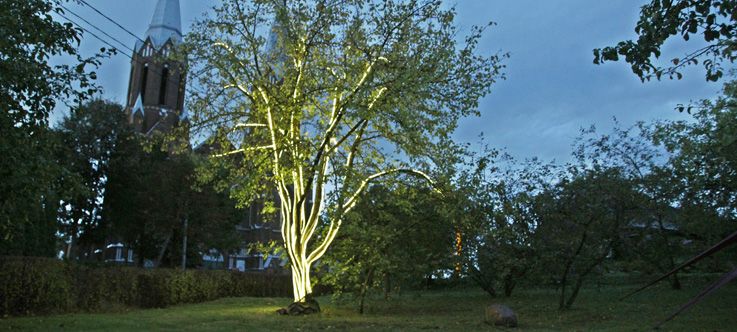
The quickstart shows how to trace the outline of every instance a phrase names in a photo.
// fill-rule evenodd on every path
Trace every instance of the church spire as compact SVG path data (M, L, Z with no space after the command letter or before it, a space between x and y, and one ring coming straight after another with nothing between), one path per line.
M182 40L180 7L179 0L158 0L150 25L146 33L146 37L150 38L156 48L160 47L170 39L174 42L179 42Z
M136 43L132 59L126 110L131 116L130 121L136 124L137 131L148 135L155 131L168 131L179 122L179 116L183 111L186 80L185 62L170 57L171 51L176 44L182 41L180 9L179 0L157 0L156 6L144 40Z

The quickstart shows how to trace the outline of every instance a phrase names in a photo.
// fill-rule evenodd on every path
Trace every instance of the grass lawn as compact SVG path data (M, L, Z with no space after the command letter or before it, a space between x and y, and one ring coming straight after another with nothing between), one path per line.
M637 331L650 330L655 323L669 314L707 283L705 279L686 281L683 291L670 291L665 284L623 301L617 300L620 296L633 289L632 285L593 286L583 290L572 310L561 312L557 310L557 294L554 290L542 289L520 290L510 298L493 299L475 289L463 289L406 293L387 301L376 299L369 302L366 315L359 315L352 304L335 304L328 296L319 299L324 311L320 314L303 317L285 317L276 315L275 310L288 304L290 299L274 298L229 298L201 304L183 305L164 309L132 310L102 314L71 314L48 316L0 319L0 330L83 331L254 331L313 331L317 330L402 331L436 330L443 331L466 331L501 330L483 323L484 306L493 303L503 303L512 307L518 314L521 326L513 331L547 331L551 330L574 331L594 330L615 331ZM663 326L664 331L737 331L737 285L728 285L697 306Z

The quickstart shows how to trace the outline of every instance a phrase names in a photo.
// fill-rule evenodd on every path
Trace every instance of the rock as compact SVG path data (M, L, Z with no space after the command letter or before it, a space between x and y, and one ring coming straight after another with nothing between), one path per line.
M518 327L518 321L517 316L513 310L507 306L499 304L493 304L486 307L485 314L485 322L497 326L514 327Z
M317 301L311 297L307 297L304 302L295 302L291 304L285 308L278 309L277 313L281 315L289 315L293 316L300 315L312 314L320 312L320 307Z

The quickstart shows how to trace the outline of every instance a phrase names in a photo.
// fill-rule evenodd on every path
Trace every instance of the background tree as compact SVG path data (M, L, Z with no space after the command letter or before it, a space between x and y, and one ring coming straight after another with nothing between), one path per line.
M1 0L0 7L4 9L0 14L0 34L4 37L0 41L0 79L3 83L0 89L0 150L3 155L0 165L0 176L4 180L0 184L0 233L2 254L53 255L54 241L48 236L56 199L64 189L52 185L63 171L53 163L52 145L48 127L48 115L59 100L78 101L96 92L97 88L90 83L96 74L86 69L99 65L100 55L84 59L76 49L82 33L71 25L55 21L51 13L61 11L59 4L63 1L32 0L26 1ZM69 55L77 59L74 65L50 65L49 58L57 55Z
M235 196L246 202L265 190L264 183L277 190L282 234L292 273L295 302L304 302L312 292L310 273L312 264L324 254L337 235L347 213L352 210L369 184L384 177L404 172L425 177L425 173L411 166L421 165L423 154L451 133L460 117L477 114L478 99L488 93L491 85L499 76L499 56L477 56L476 47L483 28L474 27L462 45L457 45L457 30L453 25L454 9L445 10L439 1L379 1L363 0L338 3L327 1L293 1L287 2L230 0L216 8L213 18L196 23L189 37L187 50L191 72L203 72L198 83L208 93L196 95L191 104L193 131L201 133L223 132L228 140L214 143L222 150L215 157L232 161L234 179L238 179ZM396 153L385 153L381 146L394 146ZM262 28L274 22L271 31ZM259 175L246 179L242 174Z
M111 102L98 99L72 109L69 115L64 118L57 131L61 140L59 148L60 162L68 172L73 173L80 182L70 197L64 199L59 210L59 218L61 223L60 232L68 242L65 258L77 259L81 256L91 256L95 250L104 246L108 234L103 223L103 204L109 172L110 160L116 151L118 142L133 134L130 130L122 106ZM65 186L71 189L76 184L66 181Z
M214 249L224 257L228 257L229 253L241 248L242 240L239 233L235 231L236 225L243 221L244 210L236 207L236 202L228 197L227 193L217 192L211 183L198 184L196 183L189 194L191 202L188 209L188 228L189 246L192 258L201 259L201 253L207 253L210 249ZM188 262L196 262L188 258ZM198 163L195 157L195 165Z
M538 196L536 206L539 221L535 234L536 247L541 256L541 267L544 273L550 274L560 290L559 309L568 309L572 306L585 279L593 273L601 272L602 265L617 244L634 207L630 201L632 194L631 186L617 168L572 170L569 180L564 178L554 187Z
M698 243L698 247L704 248L720 240L734 231L734 221L737 217L737 182L734 175L737 168L737 160L734 155L737 150L737 83L731 82L725 85L722 96L713 101L705 100L691 111L693 119L689 121L662 121L656 124L651 134L653 141L666 149L671 154L668 162L677 181L673 183L680 189L674 199L689 218L684 218L684 231L691 235L690 238Z
M478 192L474 200L483 206L484 215L481 219L480 229L476 236L470 239L469 244L474 253L471 257L468 270L471 278L483 289L492 296L496 296L499 289L506 296L511 296L514 288L529 275L539 260L535 259L540 254L534 244L534 234L539 221L535 210L536 196L545 190L554 173L554 165L543 163L535 159L520 163L508 156L503 156L492 163L492 160L482 158L478 163L482 167L476 171L477 182L474 186Z
M65 174L69 176L68 181L73 184L78 183L78 179L55 163L55 149L59 144L57 136L46 127L36 128L31 137L17 128L3 112L0 116L0 156L0 179L0 221L0 255L49 256L56 256L57 240L56 234L58 229L56 217L60 198L67 196L67 189L73 190L73 186L67 186L57 181L60 175Z
M652 141L653 126L641 122L629 128L622 128L619 122L614 118L614 127L609 134L600 134L592 127L583 131L577 140L577 153L581 159L590 161L594 166L620 169L623 175L632 185L633 203L639 208L631 213L632 219L628 223L627 228L616 251L618 257L613 257L628 264L628 268L645 273L657 272L664 273L674 268L677 260L685 251L681 242L685 239L683 211L677 203L677 196L684 191L677 176L667 162L667 151L658 148ZM678 275L674 274L671 279L672 289L681 289Z
M113 233L132 246L137 254L139 265L143 265L145 259L151 260L158 266L165 258L168 264L175 265L178 260L172 253L172 243L181 237L183 229L183 222L189 210L191 188L193 184L194 166L188 154L172 154L162 147L163 138L158 136L143 141L143 137L137 135L130 137L124 148L120 149L111 163L110 190L106 196L107 210Z
M364 313L365 298L373 290L382 289L386 299L395 290L403 287L410 288L418 288L435 274L451 271L453 267L452 255L454 251L454 223L442 215L444 200L439 194L429 190L419 182L409 186L400 184L378 185L372 186L356 207L346 218L344 227L331 251L321 260L328 272L322 279L339 295L350 293L359 301L359 313ZM407 237L407 232L413 232L415 236Z
M642 7L640 19L635 30L640 38L636 41L622 41L617 45L594 50L594 63L598 64L607 61L616 61L623 55L626 62L631 64L633 72L643 80L648 80L654 76L659 79L663 76L681 78L680 70L687 65L696 65L701 61L706 71L706 80L715 82L722 77L725 71L730 72L735 59L735 45L737 33L737 15L735 11L737 4L732 0L715 1L707 0L654 0ZM683 57L673 58L670 65L664 66L653 64L654 59L661 56L661 48L665 41L677 34L681 34L685 40L689 40L693 34L701 34L706 44ZM715 253L720 249L713 251L706 251L669 272L666 276L670 276L685 266ZM719 242L718 248L723 248L725 244L737 243L737 233L733 233ZM691 211L709 212L698 204L680 206ZM737 277L737 272L732 272L721 279L718 284ZM717 150L728 149L732 139L726 138L726 145L716 146ZM726 178L712 178L706 181L729 183ZM686 304L679 312L687 308L698 301L699 297ZM671 144L670 149L680 149ZM668 320L674 318L677 313L669 317ZM700 296L709 293L705 290ZM681 111L687 108L680 106ZM727 133L726 137L733 136Z
M96 79L96 72L86 72L86 67L96 68L100 63L100 57L107 52L103 49L101 54L88 58L82 57L76 48L81 39L82 31L75 27L70 23L61 23L54 20L52 13L64 13L60 6L65 0L35 0L23 1L1 0L0 7L4 9L1 15L0 33L5 37L0 43L0 51L3 61L0 65L0 77L4 83L0 89L0 105L3 105L3 115L9 117L14 124L21 126L37 126L47 124L49 114L54 108L58 100L69 98L76 103L97 92L98 88L91 84L91 80ZM66 55L76 59L76 65L51 65L49 61L51 56Z
M103 206L103 219L109 229L105 232L114 240L129 244L136 251L137 265L143 265L145 260L151 260L155 265L175 267L181 266L183 237L187 234L186 266L193 267L201 263L202 254L213 248L224 254L237 248L242 244L234 227L242 221L243 211L235 207L235 202L224 193L218 193L214 188L219 178L214 169L212 175L198 179L195 169L205 163L202 156L190 151L171 152L168 138L158 135L149 138L132 133L128 127L130 135L121 136L110 162L109 178Z
M653 0L649 3L641 7L640 18L635 28L638 37L637 41L629 40L620 42L616 45L594 50L594 63L598 64L607 61L617 61L622 57L630 64L633 72L644 81L655 77L659 80L662 76L681 79L683 68L689 65L697 65L700 61L706 70L706 80L713 81L720 79L725 71L732 68L723 65L733 63L737 57L735 45L737 41L737 2L733 0ZM661 48L666 41L677 34L687 41L694 35L699 35L705 43L700 43L701 46L682 57L673 58L668 65L658 64L655 60L661 57Z

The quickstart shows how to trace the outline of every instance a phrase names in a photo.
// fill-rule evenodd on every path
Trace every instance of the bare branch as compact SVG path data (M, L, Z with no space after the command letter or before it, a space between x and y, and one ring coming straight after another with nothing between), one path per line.
M219 154L212 155L212 157L217 158L233 155L246 152L248 151L261 150L271 149L275 147L272 145L268 145L266 146L262 146L243 148L223 153Z

